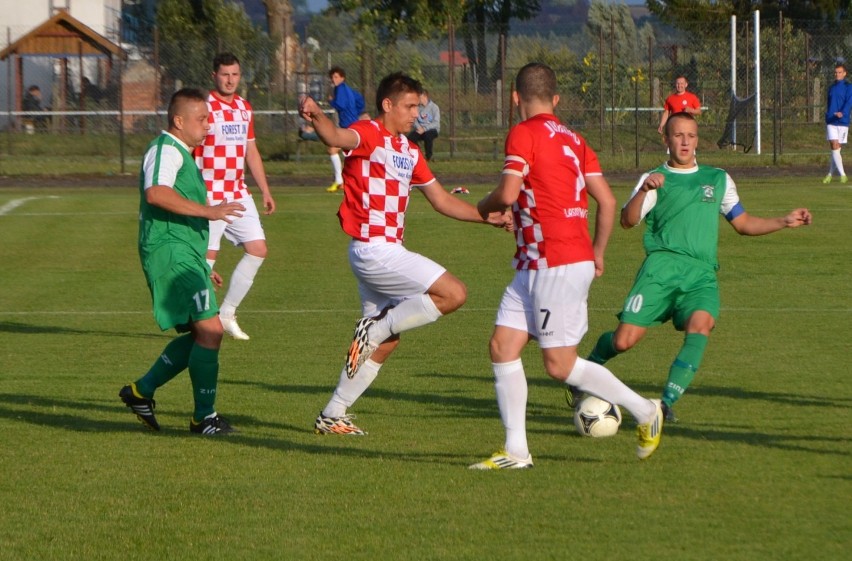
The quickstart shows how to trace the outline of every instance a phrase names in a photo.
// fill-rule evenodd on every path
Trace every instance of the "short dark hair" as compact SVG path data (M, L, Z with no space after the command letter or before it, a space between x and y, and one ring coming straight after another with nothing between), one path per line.
M668 138L670 123L675 119L684 119L698 123L693 115L684 111L671 114L666 121L664 128L664 135Z
M168 123L169 127L173 127L175 117L181 112L183 108L188 102L195 101L206 103L206 96L201 90L194 88L184 88L174 93L171 98L168 107Z
M845 71L843 72L848 72L848 70L846 64L842 62L839 62L835 64L835 69L840 68L841 68Z
M240 65L240 61L233 53L229 52L223 52L216 55L213 59L213 71L217 73L221 66L230 66L235 64Z
M411 93L415 93L419 96L423 91L422 84L417 80L401 72L395 72L383 78L377 87L376 98L376 107L379 115L384 114L382 103L384 99L390 99L395 102L402 94Z
M532 62L521 68L516 77L515 84L516 91L521 99L526 100L535 99L545 102L551 102L556 93L556 78L555 73L550 67L545 64L537 62Z
M329 70L328 75L330 79L334 74L339 74L342 78L346 79L346 74L344 69L342 67L338 66L334 66Z

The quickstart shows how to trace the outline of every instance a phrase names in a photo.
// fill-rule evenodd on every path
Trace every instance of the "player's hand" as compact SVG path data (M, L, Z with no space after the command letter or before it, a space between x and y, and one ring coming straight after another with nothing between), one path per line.
M601 277L604 273L604 259L603 255L599 255L598 256L596 252L594 259L595 271L595 277Z
M812 216L808 209L802 208L794 210L783 219L787 228L794 228L805 225L810 225L812 222Z
M313 120L314 115L322 112L315 100L309 96L306 96L300 103L299 108L299 112L301 116L305 119L309 121Z
M511 232L514 228L513 221L513 214L508 210L500 212L491 212L485 217L485 221L493 226L504 229Z
M232 223L232 218L238 218L243 216L242 211L245 211L245 207L241 204L236 202L223 202L217 205L208 207L210 209L208 219L211 220L223 220L228 224Z
M663 187L665 180L664 174L658 173L651 173L645 180L640 188L641 191L646 192L658 189Z
M216 289L217 288L221 288L223 284L223 280L220 274L214 271L211 271L210 276L210 278Z
M263 194L263 205L265 209L264 215L269 215L275 212L276 208L276 204L274 200L270 194Z

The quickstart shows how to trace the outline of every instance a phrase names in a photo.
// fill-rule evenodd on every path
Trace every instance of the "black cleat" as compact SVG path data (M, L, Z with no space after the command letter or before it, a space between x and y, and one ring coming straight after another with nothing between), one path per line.
M201 422L197 423L192 419L190 423L190 432L205 435L225 435L236 431L225 419L214 412L206 417Z
M668 405L664 402L662 402L662 409L664 414L665 422L668 423L677 423L678 419L672 407Z
M568 406L573 409L577 406L584 396L584 392L583 392L575 386L568 384L565 389L565 399Z
M126 406L130 408L143 425L145 425L149 430L159 431L160 427L154 415L155 401L141 396L136 389L135 382L123 387L118 394L120 398Z

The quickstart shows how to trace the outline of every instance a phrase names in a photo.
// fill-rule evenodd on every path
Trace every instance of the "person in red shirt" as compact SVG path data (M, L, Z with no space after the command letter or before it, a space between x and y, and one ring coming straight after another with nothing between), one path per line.
M658 130L662 135L667 119L674 113L685 112L698 117L701 113L701 104L699 99L693 94L687 91L688 83L686 77L681 75L676 78L675 83L675 92L667 97L664 104L664 110Z
M470 469L516 469L533 467L525 430L527 384L521 354L528 341L537 340L548 376L562 383L583 386L583 391L626 408L637 419L639 442L636 453L641 460L650 456L659 445L663 419L660 402L646 399L627 387L608 369L579 357L576 349L588 328L587 301L591 281L604 273L604 253L614 225L616 201L603 174L596 155L581 136L563 125L553 113L560 97L556 94L556 75L549 66L533 62L520 69L511 101L518 107L522 121L510 130L505 145L505 162L498 187L477 204L481 217L511 206L516 230L515 274L500 303L490 347L498 406L506 432L505 447L484 461L471 465ZM589 196L597 202L593 239L588 230Z
M372 120L359 120L344 128L337 127L322 111L312 98L306 96L300 107L300 115L311 123L320 139L328 146L338 146L346 152L343 170L344 196L338 212L341 228L350 237L349 262L358 284L363 316L356 324L355 334L331 399L315 420L314 430L318 434L365 435L364 431L355 425L347 411L367 389L398 344L402 332L431 323L461 307L467 296L465 285L443 267L426 257L406 249L403 245L406 212L411 190L419 190L438 213L461 221L485 223L511 230L512 216L504 207L482 217L473 205L449 194L435 178L417 146L409 142L405 134L410 131L417 116L422 87L420 82L402 73L385 76L377 88L376 101L377 117Z

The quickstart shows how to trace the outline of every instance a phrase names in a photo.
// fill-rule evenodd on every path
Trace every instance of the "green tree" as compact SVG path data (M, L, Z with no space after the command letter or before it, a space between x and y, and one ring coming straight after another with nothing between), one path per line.
M794 24L821 20L826 25L834 25L848 20L852 6L852 0L647 0L646 3L649 10L663 21L675 27L689 31L700 31L704 23L722 23L728 21L731 15L735 15L739 18L748 18L753 11L760 10L762 18L777 19L779 12L786 18L793 20Z
M263 31L254 26L237 3L227 0L161 0L158 5L156 17L160 40L159 58L167 76L183 85L205 88L210 86L211 62L217 52L232 51L241 61L244 91L254 86L266 83L271 49L268 37Z

